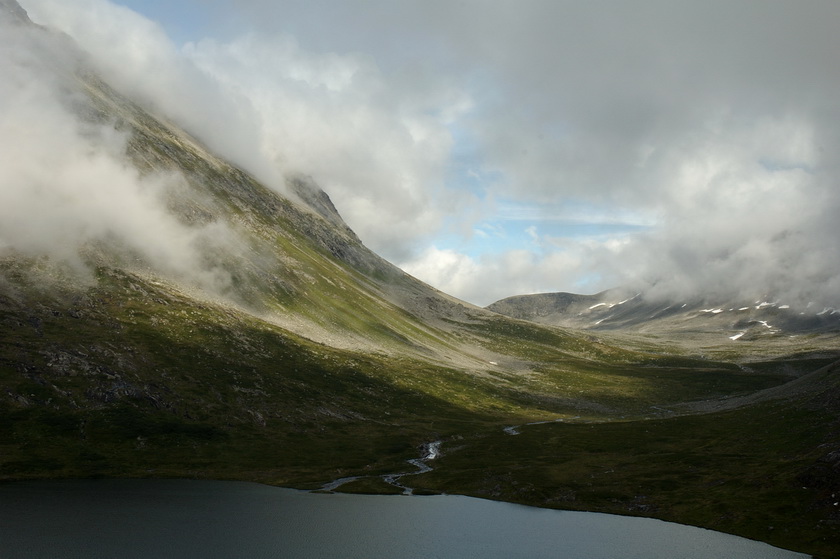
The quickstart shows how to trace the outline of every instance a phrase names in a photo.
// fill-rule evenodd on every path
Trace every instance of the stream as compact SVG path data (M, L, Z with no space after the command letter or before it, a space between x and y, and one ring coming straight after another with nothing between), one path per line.
M347 483L363 479L375 477L379 477L387 483L402 490L403 495L413 495L413 488L405 485L400 481L404 476L418 475L432 471L434 469L427 463L436 459L440 454L440 448L442 441L438 440L422 444L421 457L407 460L406 462L416 467L415 471L384 474L377 476L364 475L360 476L351 476L336 479L323 485L318 491L325 492L333 492L341 486Z

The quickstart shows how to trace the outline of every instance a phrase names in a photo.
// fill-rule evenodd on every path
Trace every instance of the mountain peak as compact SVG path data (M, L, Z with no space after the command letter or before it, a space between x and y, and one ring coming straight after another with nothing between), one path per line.
M287 185L291 190L295 196L309 208L329 222L355 237L355 233L351 231L344 221L327 193L323 191L317 183L310 177L306 175L295 175L287 179Z

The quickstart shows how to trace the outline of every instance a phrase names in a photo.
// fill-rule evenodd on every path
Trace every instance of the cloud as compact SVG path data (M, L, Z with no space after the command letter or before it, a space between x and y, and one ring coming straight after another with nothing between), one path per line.
M113 86L142 104L154 113L173 119L182 127L233 163L244 167L272 188L283 190L283 172L269 163L263 155L258 127L259 117L246 99L232 91L223 91L217 82L200 71L181 54L159 25L126 8L104 0L80 0L70 3L57 0L24 0L24 5L34 22L68 33L84 52L88 62Z
M663 175L671 178L667 189L663 188L655 205L661 214L658 227L633 239L616 259L612 275L625 281L656 285L656 290L664 295L690 295L759 297L764 295L802 299L836 300L839 296L837 279L840 268L837 264L839 229L834 217L837 206L836 175L818 142L813 120L786 117L765 119L745 129L727 122L670 152L670 161L661 162Z
M306 52L290 37L270 37L251 34L227 43L207 40L185 46L185 55L207 74L213 77L227 91L236 91L248 99L260 118L262 151L283 169L310 174L332 197L349 225L373 248L392 258L402 257L417 240L440 228L445 215L462 202L443 183L453 141L446 125L469 107L472 101L457 89L422 76L385 76L371 59L362 55Z
M27 0L32 16L72 33L122 87L142 95L223 154L269 182L286 171L305 171L321 182L351 226L370 247L436 285L477 301L490 292L504 296L535 289L553 291L638 284L667 295L763 296L840 299L840 226L835 218L840 205L840 103L837 99L840 71L833 58L840 45L833 23L840 17L840 4L831 2L713 1L570 2L534 0L524 5L502 2L429 0L422 2L313 0L301 4L261 0L213 1L219 25L207 38L176 48L158 25L103 0ZM522 246L531 256L517 259L511 247L472 254L440 241L444 235L470 235L485 223L501 221L504 207L493 200L541 210L527 216L544 242ZM641 225L622 234L548 238L544 224L559 214L565 219L595 226L612 223Z
M483 306L514 294L527 294L551 291L555 285L564 284L591 291L591 286L582 286L579 281L587 267L585 259L587 254L607 250L605 245L589 246L587 251L580 250L580 245L575 245L564 251L555 251L539 254L523 249L508 250L489 256L473 257L452 249L428 248L415 259L403 263L402 268L414 276L464 300Z
M83 271L87 265L85 253L112 249L123 257L150 265L160 272L195 281L207 288L220 288L226 281L224 272L204 264L199 247L209 241L217 247L231 238L225 226L217 224L204 228L186 227L167 208L165 199L183 184L177 175L150 175L143 177L127 161L125 150L128 138L109 122L99 123L84 115L93 113L88 99L81 93L72 71L79 65L79 56L63 36L49 35L40 30L0 24L0 73L5 77L0 83L0 194L0 247L38 256L45 255Z
M403 69L393 76L382 72L373 58L361 54L305 51L294 38L280 34L245 33L226 42L208 38L176 48L159 25L126 8L101 0L83 0L70 4L56 0L30 0L32 18L58 28L76 38L91 55L97 67L115 85L173 119L225 157L245 167L269 186L283 193L283 175L300 172L310 175L330 194L346 221L370 247L395 261L409 255L418 242L441 228L444 219L471 198L447 188L445 181L453 141L447 125L472 106L468 94L430 72Z
M840 15L838 4L812 4L805 8L783 3L721 3L609 2L596 4L535 2L513 12L505 5L490 5L468 26L461 10L435 21L435 32L464 60L481 69L495 94L484 98L463 123L479 141L485 168L503 178L492 185L496 196L546 208L535 224L551 219L553 209L571 202L586 220L586 207L602 208L606 214L641 216L646 229L621 239L611 252L582 238L574 251L582 253L577 275L558 271L549 290L573 290L580 278L600 277L591 287L633 284L669 296L749 297L769 294L782 297L840 299L836 210L838 206L838 104L835 92L840 82L840 70L829 60L840 41L827 22ZM522 284L503 276L510 286L513 295ZM485 282L496 282L498 276L489 273Z

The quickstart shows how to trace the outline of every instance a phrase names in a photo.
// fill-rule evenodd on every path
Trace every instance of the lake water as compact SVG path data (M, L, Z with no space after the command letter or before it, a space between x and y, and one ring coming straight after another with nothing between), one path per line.
M654 520L590 513L556 511L458 496L369 496L311 493L240 482L168 480L83 480L0 484L0 555L3 559L190 558L253 558L292 559L305 558L422 559L440 558L663 559L720 557L766 559L808 557L757 542L707 530Z

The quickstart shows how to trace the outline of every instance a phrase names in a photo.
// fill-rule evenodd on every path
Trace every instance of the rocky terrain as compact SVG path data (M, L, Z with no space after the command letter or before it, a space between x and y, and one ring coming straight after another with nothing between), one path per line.
M825 303L788 304L774 298L769 298L751 301L741 300L710 301L706 300L674 301L648 300L644 294L615 289L592 295L581 295L566 293L549 293L508 297L489 305L487 309L511 317L543 324L591 330L619 330L639 332L688 333L707 332L725 334L733 341L741 339L745 341L766 335L786 334L790 335L835 332L840 328L840 310Z

